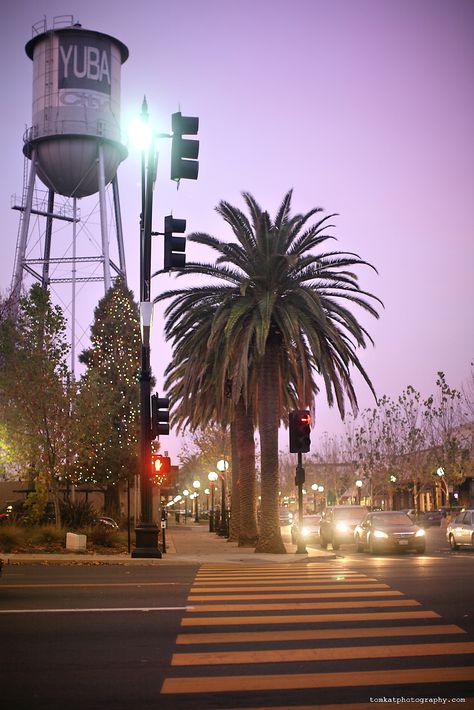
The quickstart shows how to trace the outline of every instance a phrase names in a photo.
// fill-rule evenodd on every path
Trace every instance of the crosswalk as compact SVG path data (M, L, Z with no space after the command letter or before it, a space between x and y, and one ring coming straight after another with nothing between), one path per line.
M333 706L342 710L361 710L374 705L379 697L407 698L407 690L419 697L453 696L454 688L459 698L471 695L474 682L474 643L459 626L445 622L436 612L425 608L415 599L406 598L403 593L361 572L336 570L331 564L312 563L308 564L201 565L189 594L169 672L162 685L161 694L173 699L173 707L191 707L190 700L195 699L199 707L220 708L321 708Z

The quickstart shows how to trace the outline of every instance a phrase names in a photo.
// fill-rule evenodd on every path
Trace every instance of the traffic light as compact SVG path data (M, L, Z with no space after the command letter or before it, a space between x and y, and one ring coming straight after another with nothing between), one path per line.
M310 451L310 430L311 418L309 410L294 410L289 412L289 427L290 449L290 453L305 453Z
M171 461L170 457L154 453L152 453L152 480L158 485L162 486L168 484L171 472Z
M185 249L186 247L186 237L174 237L172 232L184 233L186 229L186 220L173 218L170 214L164 218L164 270L168 271L172 268L183 268L186 263Z
M190 117L182 116L181 112L172 114L172 128L171 175L171 180L190 179L196 180L198 176L199 164L197 160L199 153L199 141L191 139L184 139L182 135L195 135L198 133L199 123L198 117Z
M152 423L152 437L155 438L160 435L169 435L169 398L160 398L157 394L151 395Z

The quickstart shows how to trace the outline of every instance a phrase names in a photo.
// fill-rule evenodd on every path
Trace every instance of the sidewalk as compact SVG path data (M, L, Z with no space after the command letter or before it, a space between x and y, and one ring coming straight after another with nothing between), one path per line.
M189 521L185 524L171 522L165 532L166 550L161 559L134 559L127 553L105 555L68 553L54 554L16 554L0 553L0 558L7 564L110 564L153 565L191 563L242 563L246 564L267 563L293 563L325 561L337 557L334 553L311 548L304 554L296 554L296 545L286 544L287 554L273 554L255 553L254 548L239 548L237 543L228 542L227 539L209 532L208 524Z

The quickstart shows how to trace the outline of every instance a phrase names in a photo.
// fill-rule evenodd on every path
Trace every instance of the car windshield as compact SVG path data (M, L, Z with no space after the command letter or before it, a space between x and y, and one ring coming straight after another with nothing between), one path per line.
M339 520L341 519L348 520L361 520L364 516L367 511L363 508L349 508L345 509L335 509L335 518Z
M378 525L382 526L387 525L405 525L412 526L413 524L409 517L406 514L400 513L398 514L376 515L372 517L372 521L373 525Z

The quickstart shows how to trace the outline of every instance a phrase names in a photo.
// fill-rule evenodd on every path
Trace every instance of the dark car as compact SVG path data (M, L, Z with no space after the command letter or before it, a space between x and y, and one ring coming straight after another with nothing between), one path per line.
M401 511L384 511L380 512L368 513L364 519L356 527L354 533L354 540L357 552L361 552L367 547L372 555L386 552L414 551L420 554L425 553L425 531L413 522L407 514Z
M330 542L334 550L338 550L341 544L353 544L354 540L354 528L364 517L367 511L366 507L354 505L334 505L326 509L322 516L320 524L320 546L325 550Z
M435 526L440 526L444 516L443 512L440 510L436 510L432 511L428 511L420 512L416 518L416 522L421 526L425 528Z

